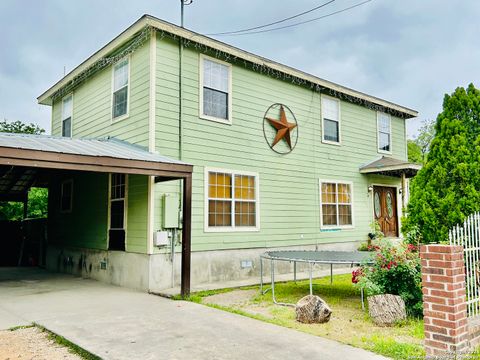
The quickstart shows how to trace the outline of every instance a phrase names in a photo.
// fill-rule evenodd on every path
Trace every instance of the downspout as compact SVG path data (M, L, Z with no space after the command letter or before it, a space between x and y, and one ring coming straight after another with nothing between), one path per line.
M179 106L178 113L178 137L179 135L178 144L179 150L178 154L179 160L183 160L183 140L182 136L183 132L183 101L182 103L183 95L183 38L179 36L179 61L178 84L179 93L178 94L179 99L178 102ZM171 259L171 279L172 289L175 285L175 247L177 239L175 230L172 234ZM181 27L184 28L184 0L180 0L181 2ZM183 216L181 212L182 207L180 202L179 207L179 224L182 224L182 230L183 228ZM182 194L182 183L186 180L179 181L179 194Z

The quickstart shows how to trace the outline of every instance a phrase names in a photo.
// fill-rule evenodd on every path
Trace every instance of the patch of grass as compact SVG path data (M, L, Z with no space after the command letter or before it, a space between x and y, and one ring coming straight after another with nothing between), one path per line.
M48 338L53 341L57 344L64 347L68 348L69 352L73 353L85 360L102 360L101 358L91 353L61 336L56 334L41 326L37 324L32 325L35 326L41 330L41 331L46 333Z
M313 283L313 293L318 295L326 301L333 311L330 321L324 324L302 324L296 321L294 308L274 305L272 301L271 293L262 294L259 292L248 301L228 306L212 304L207 305L216 308L311 334L328 338L396 359L423 358L425 354L422 344L423 336L423 319L409 319L392 327L378 327L370 319L367 312L361 309L360 291L352 286L350 274L334 276L334 282L330 285L330 277L315 279ZM294 304L301 298L309 293L309 280L293 282L278 282L275 286L276 301ZM193 293L187 300L202 304L203 298L211 295L233 291L239 289L224 289L217 291L208 291ZM248 286L240 289L258 289L258 286ZM260 314L257 309L263 309Z
M35 327L35 325L31 324L29 325L23 325L12 327L7 330L11 331L15 331L21 329L25 329Z
M365 349L390 357L394 359L423 359L425 355L424 349L414 344L402 343L397 342L394 338L390 337L385 338L378 335L375 335L370 337L363 337L362 341L365 345Z

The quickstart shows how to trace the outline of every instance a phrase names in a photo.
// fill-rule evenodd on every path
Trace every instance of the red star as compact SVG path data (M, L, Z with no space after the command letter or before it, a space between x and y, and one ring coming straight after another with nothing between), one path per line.
M266 119L277 131L276 135L271 146L273 148L281 139L285 139L290 149L292 149L291 140L291 131L298 125L295 123L288 123L285 112L283 107L281 104L280 109L280 120L272 119L267 117Z

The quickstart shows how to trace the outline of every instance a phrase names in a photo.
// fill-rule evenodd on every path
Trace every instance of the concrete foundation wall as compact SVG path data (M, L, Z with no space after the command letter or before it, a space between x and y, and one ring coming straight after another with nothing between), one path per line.
M170 254L156 254L150 255L125 252L71 248L61 248L49 246L47 252L46 266L48 270L72 274L93 279L112 284L146 291L157 292L180 285L181 265L181 254L176 252L173 267ZM256 249L245 249L192 252L191 269L191 286L229 282L234 285L235 281L239 282L250 279L254 282L260 281L260 255L268 250L263 248ZM347 243L335 243L318 245L318 250L327 250L348 251L355 250L358 246L357 241ZM276 274L282 274L293 273L293 264L281 261L276 263ZM296 247L282 247L277 250L315 250L315 246L298 246ZM264 275L265 279L269 277L270 261L264 260ZM307 264L297 263L297 273L307 271ZM322 266L316 265L314 271L325 270L329 265ZM268 248L269 252L277 248ZM172 281L172 267L174 277Z
M259 281L260 275L260 255L267 251L280 250L315 250L315 245L310 246L302 246L275 248L242 249L210 251L193 252L191 260L191 286L210 283L212 284L250 279ZM155 254L150 257L150 275L149 287L151 292L158 292L165 289L180 285L180 276L181 254L176 252L174 263L174 281L172 284L172 265L169 254ZM345 242L341 243L318 244L318 250L326 250L349 251L356 250L359 244L358 242ZM293 263L285 262L281 261L276 264L276 273L281 274L293 273ZM270 262L264 259L264 275L266 279L269 275L270 267ZM297 272L300 273L307 270L307 264L297 263ZM242 268L242 261L251 261L251 266ZM323 270L330 267L328 265L322 266L316 265L315 270Z
M48 270L71 274L93 279L112 284L140 290L148 291L149 267L149 255L117 251L113 251L73 248L61 248L49 245L47 250L46 265Z

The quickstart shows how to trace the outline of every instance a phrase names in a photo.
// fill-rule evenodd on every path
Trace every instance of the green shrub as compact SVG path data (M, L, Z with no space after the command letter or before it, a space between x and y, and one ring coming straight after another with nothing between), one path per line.
M480 91L470 84L467 89L457 88L453 94L444 96L443 110L437 117L435 128L435 134L424 166L412 180L410 188L410 199L406 210L407 216L402 223L402 233L408 233L413 229L418 228L423 243L436 243L448 241L448 230L474 212L480 210L480 169L478 165L480 160Z
M365 264L358 270L352 272L352 282L359 287L363 287L367 295L389 294L398 295L404 300L408 314L411 316L422 316L422 312L421 267L419 255L415 246L410 244L393 245L390 241L383 240L374 246L375 250L372 254L372 258L373 264Z

